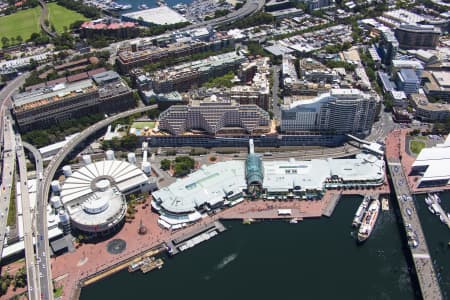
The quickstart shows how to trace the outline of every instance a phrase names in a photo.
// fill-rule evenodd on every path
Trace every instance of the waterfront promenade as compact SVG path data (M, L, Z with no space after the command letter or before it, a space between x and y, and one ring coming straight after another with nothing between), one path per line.
M417 234L418 246L415 248L410 248L411 254L414 264L415 270L423 299L443 299L432 261L416 208L405 171L402 165L402 160L405 147L404 140L404 132L397 130L390 133L386 140L386 158L402 219L404 224L411 224L412 230Z

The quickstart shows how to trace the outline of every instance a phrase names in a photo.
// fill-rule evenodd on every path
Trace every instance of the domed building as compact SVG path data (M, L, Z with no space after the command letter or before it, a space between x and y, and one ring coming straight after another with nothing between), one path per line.
M62 184L59 192L60 200L69 216L73 228L89 235L105 235L115 231L120 228L123 223L127 208L127 204L125 196L132 193L139 193L152 191L156 189L156 179L153 177L148 177L143 171L133 164L128 162L111 159L92 163L89 159L87 164L72 173L71 168L63 168L66 179Z

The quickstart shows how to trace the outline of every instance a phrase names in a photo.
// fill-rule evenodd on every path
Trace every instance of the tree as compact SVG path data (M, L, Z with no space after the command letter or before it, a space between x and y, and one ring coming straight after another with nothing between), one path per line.
M160 164L161 164L161 168L162 170L166 170L170 169L171 163L171 161L167 159L163 159Z
M19 35L16 37L16 41L21 44L23 41L23 39L21 35Z
M72 29L77 29L81 27L81 25L86 21L78 20L74 22L70 25L71 30Z
M5 48L9 46L9 38L7 37L2 37L1 39L3 47Z

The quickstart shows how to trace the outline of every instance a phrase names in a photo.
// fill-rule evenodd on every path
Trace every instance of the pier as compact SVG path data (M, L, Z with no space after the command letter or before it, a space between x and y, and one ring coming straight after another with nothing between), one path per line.
M135 256L120 262L110 267L100 271L87 277L83 279L80 285L85 286L89 285L109 276L122 270L128 267L130 263L134 263L139 261L143 259L143 258L152 257L166 250L166 246L164 244L160 244L146 251Z
M410 224L417 236L418 245L414 248L410 247L411 254L422 296L423 299L443 299L439 285L433 265L417 211L409 187L407 179L399 159L395 157L387 157L387 162L400 211L403 223L405 224Z
M208 224L203 225L205 226L200 227L188 232L177 238L172 240L167 243L170 249L170 254L173 255L177 254L181 251L187 250L187 249L212 237L219 233L223 232L227 229L223 224L218 221ZM206 238L205 233L207 236Z
M323 215L327 217L331 217L332 213L333 215L334 210L338 203L341 198L341 193L337 194L332 194L330 195L330 199L326 207L323 212Z

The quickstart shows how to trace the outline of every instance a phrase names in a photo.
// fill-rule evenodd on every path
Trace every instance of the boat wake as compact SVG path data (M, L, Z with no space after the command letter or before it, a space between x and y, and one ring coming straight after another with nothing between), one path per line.
M224 267L236 259L238 255L237 253L233 253L233 254L226 256L216 267L217 270L223 269Z

